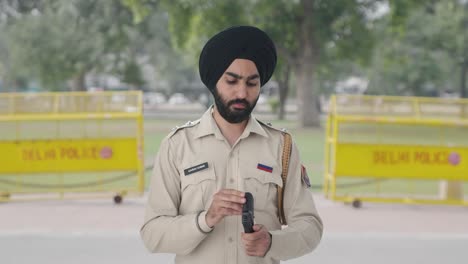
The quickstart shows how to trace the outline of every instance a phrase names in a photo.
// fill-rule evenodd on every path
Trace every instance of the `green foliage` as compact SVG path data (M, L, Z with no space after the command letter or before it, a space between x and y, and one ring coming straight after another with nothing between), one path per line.
M254 25L263 29L275 40L279 55L278 67L274 77L282 87L291 87L299 91L312 90L312 95L333 93L336 83L352 75L370 79L369 94L403 94L428 95L432 92L443 90L458 90L463 62L468 62L466 21L468 16L461 0L438 1L402 0L246 0L242 1L228 0L104 0L100 1L84 0L65 1L55 0L15 0L0 2L0 76L4 86L26 86L32 79L40 80L47 89L64 89L69 82L87 73L110 73L137 87L145 85L141 65L153 65L155 78L151 84L152 88L177 89L199 83L197 65L200 49L210 36L229 26L245 24ZM373 17L373 12L387 3L390 9L380 17ZM307 50L313 51L310 57L303 56ZM313 65L305 70L304 62L309 62ZM305 81L298 74L307 77ZM310 103L310 98L302 98Z
M168 0L162 2L169 14L169 31L171 34L171 39L174 46L181 52L190 52L191 62L194 65L198 63L198 56L201 48L208 38L221 30L234 25L240 25L248 23L245 13L246 5L241 1L231 0L217 1L213 0L201 1L172 1Z
M126 64L123 73L123 82L137 86L134 88L141 88L145 83L143 79L142 73L140 68L138 64L134 62L129 62L131 63Z
M150 1L146 0L122 0L122 4L131 10L133 16L133 20L134 24L136 24L141 23L144 19L146 17L150 14L151 10L145 5Z
M198 72L194 62L194 57L190 54L185 54L181 52L177 52L175 47L173 47L168 28L169 23L167 14L158 9L150 14L140 26L148 33L143 33L149 37L143 44L143 49L148 59L148 63L154 66L155 69L154 74L158 81L151 86L167 93L171 93L176 91L180 91L181 87L187 86L196 81L199 81Z
M311 49L314 54L311 58L314 70L326 66L337 59L344 60L355 60L362 64L369 63L371 56L369 52L374 43L371 31L372 21L368 18L367 13L375 9L377 4L384 1L360 1L356 0L314 1L307 0L297 1L275 0L261 0L239 1L230 0L222 1L189 1L185 0L171 1L167 0L163 3L170 15L170 30L174 43L183 50L191 53L194 58L199 54L200 48L208 37L222 29L232 25L247 24L258 26L265 30L274 40L278 48L280 59L289 65L294 72L311 76L316 73L301 69L302 65L298 63L303 57L304 50ZM315 107L309 104L303 104L304 107ZM297 89L311 89L311 87L301 87ZM303 83L311 84L310 80ZM307 37L304 32L310 32Z
M166 1L164 5L170 15L170 31L175 44L186 51L197 53L203 43L208 37L225 28L233 25L248 24L258 26L265 30L272 37L279 48L280 56L297 56L298 51L301 47L300 42L300 29L301 23L305 16L313 15L314 26L310 29L314 30L314 36L318 41L321 58L357 59L364 62L369 60L369 50L372 46L373 42L371 31L371 24L366 17L366 13L375 8L374 4L382 1L350 1L346 0L334 1L316 1L311 14L305 14L301 1L266 0L236 1L232 0L220 1ZM191 45L195 41L198 45L196 50L192 51L188 48L196 48Z
M463 7L459 1L447 1L437 2L432 5L428 3L417 8L413 8L407 12L408 17L398 25L398 31L394 31L394 21L389 17L382 21L376 29L378 32L380 41L376 49L372 68L369 69L370 83L370 93L379 94L407 94L423 96L435 95L442 90L457 90L458 78L453 78L453 74L459 71L459 59L463 57L463 36L465 30L463 24Z
M7 31L8 45L11 56L12 66L14 70L39 79L45 87L56 89L64 89L66 81L94 70L101 72L116 72L120 64L133 63L132 52L129 48L131 44L131 35L133 23L131 14L128 9L117 2L111 1L99 1L79 0L77 1L47 1L48 5L44 5L42 9L29 13L23 14L8 25Z
M279 110L280 102L278 98L276 97L272 97L268 99L268 103L272 112L275 113Z

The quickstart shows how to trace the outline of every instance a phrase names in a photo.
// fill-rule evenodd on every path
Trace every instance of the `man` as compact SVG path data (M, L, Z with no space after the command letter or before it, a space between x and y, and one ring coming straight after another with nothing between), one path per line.
M291 153L287 182L284 186L281 178L283 142L282 132L260 122L251 116L260 93L260 89L272 76L276 63L276 51L272 40L258 28L246 26L228 28L213 37L207 42L200 55L199 68L201 79L214 96L215 105L198 120L175 130L163 140L155 161L144 225L141 229L142 240L151 252L176 253L176 263L273 263L301 256L310 252L318 245L322 235L322 223L316 211L305 169L301 164L297 148L293 145ZM253 233L244 233L240 217L245 200L244 195L247 191L252 193L254 198L255 222ZM278 217L277 197L277 186L284 187L284 211L289 225L282 230Z

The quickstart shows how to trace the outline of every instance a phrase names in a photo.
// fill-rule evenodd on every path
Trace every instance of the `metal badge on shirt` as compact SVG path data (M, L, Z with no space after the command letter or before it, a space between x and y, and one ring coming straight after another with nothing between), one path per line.
M206 162L186 169L184 171L185 176L187 176L189 175L197 172L208 168L208 163Z
M259 163L258 162L257 169L271 173L273 172L273 168L269 166Z
M310 180L305 167L302 164L301 166L301 176L303 184L307 187L305 188L310 188L311 186Z

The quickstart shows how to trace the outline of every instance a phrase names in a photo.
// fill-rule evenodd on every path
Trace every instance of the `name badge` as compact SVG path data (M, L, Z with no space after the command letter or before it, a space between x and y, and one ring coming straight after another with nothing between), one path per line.
M197 172L208 168L208 163L206 162L186 169L184 171L185 176L187 176L189 175Z

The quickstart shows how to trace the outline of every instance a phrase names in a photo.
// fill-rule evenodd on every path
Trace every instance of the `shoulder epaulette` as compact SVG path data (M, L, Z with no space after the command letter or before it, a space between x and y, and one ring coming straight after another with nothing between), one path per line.
M185 128L193 127L193 126L197 125L200 121L200 119L193 121L189 121L183 125L181 126L177 126L173 128L172 128L171 132L168 136L169 138L176 134L179 131Z
M256 119L260 124L264 126L272 129L283 133L287 133L290 134L287 130L286 128L277 128L273 126L270 122L265 123L257 119Z

